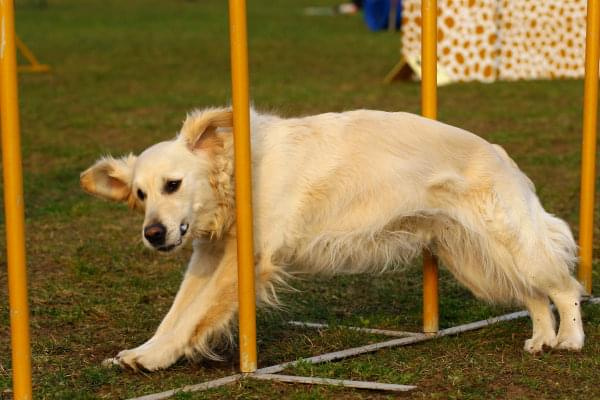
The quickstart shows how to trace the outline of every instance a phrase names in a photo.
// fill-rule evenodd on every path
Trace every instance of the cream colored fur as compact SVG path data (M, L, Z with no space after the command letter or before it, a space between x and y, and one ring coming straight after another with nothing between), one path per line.
M333 274L381 271L393 264L410 262L426 247L436 254L455 277L478 297L492 302L516 302L529 308L533 322L533 335L525 344L526 351L537 352L544 346L580 350L584 342L579 303L581 287L571 275L576 259L576 246L566 223L542 209L532 183L500 146L491 144L466 131L411 114L362 110L287 119L251 111L257 295L265 303L277 303L275 288L289 273L300 272ZM155 370L168 367L182 356L213 356L210 345L212 338L225 334L237 310L236 261L231 113L226 107L195 111L188 116L179 135L173 140L154 145L137 157L131 155L118 160L107 156L81 174L82 188L101 197L125 202L145 212L144 228L158 222L166 227L166 245L177 248L193 241L194 252L180 289L171 308L151 339L137 348L123 351L107 362L137 369ZM560 328L556 334L549 299L554 302L560 314ZM166 194L164 184L170 180L182 180L178 191ZM143 201L137 196L139 190L145 194ZM190 225L185 235L181 227Z

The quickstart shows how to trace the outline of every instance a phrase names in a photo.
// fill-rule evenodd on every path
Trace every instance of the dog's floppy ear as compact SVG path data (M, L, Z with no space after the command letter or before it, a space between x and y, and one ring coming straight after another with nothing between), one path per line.
M115 201L127 201L131 192L131 183L134 163L137 157L131 154L118 159L108 156L102 158L80 175L80 184L85 191L91 194L107 199Z
M231 109L221 108L213 108L215 109L197 110L189 114L183 124L181 131L180 136L185 142L190 151L205 150L209 151L217 146L222 146L222 140L216 133L217 128L233 128L233 117Z

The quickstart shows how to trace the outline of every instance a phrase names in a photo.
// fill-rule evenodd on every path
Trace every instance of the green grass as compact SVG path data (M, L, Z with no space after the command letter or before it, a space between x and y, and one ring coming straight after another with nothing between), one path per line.
M99 367L102 359L147 340L167 310L178 286L190 250L164 257L144 249L139 238L141 218L122 207L88 197L79 190L78 174L102 154L136 152L157 141L172 137L190 108L226 104L230 99L227 13L226 2L215 0L46 1L21 1L17 1L17 31L42 62L52 65L52 74L19 76L24 159L34 387L36 398L56 399L120 398L157 392L237 372L236 349L225 350L225 362L179 363L167 370L148 375ZM257 108L292 115L357 108L419 111L419 84L411 83L381 84L382 78L398 59L398 35L368 32L359 17L308 17L301 14L304 6L335 4L334 0L250 1L249 7L251 94ZM532 398L599 398L600 390L600 306L584 306L587 345L581 353L552 352L534 357L520 350L531 329L529 321L520 320L457 336L317 366L304 364L285 372L416 385L420 388L402 398ZM577 235L582 82L578 80L454 84L439 90L440 119L473 131L504 146L536 184L545 208L568 221ZM258 312L259 365L264 366L386 339L337 329L318 331L287 326L289 319L405 330L420 329L421 289L419 266L415 265L400 271L372 276L321 277L292 281L300 293L283 293L286 310ZM260 399L389 398L390 394L337 388L245 381L200 394L180 394L178 399ZM446 327L502 313L508 310L477 301L444 272L441 279L441 326ZM0 258L0 398L10 398L11 370L5 262ZM595 293L600 292L600 275L595 259Z

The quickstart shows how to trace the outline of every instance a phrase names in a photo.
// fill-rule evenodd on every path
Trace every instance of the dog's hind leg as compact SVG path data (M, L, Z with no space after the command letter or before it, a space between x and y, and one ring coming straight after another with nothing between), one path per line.
M582 288L578 281L571 276L571 270L576 258L576 247L568 226L561 220L542 211L538 241L531 244L528 251L524 253L528 255L526 260L521 260L521 265L528 261L535 261L527 266L527 270L523 269L523 274L535 290L549 296L558 310L560 321L557 339L557 348L572 350L580 350L584 343L584 334L580 308L580 296L582 292Z
M565 222L549 214L543 213L543 220L547 239L546 252L547 265L546 269L549 273L539 287L549 295L558 310L560 319L557 341L557 348L572 350L580 350L583 346L585 338L580 309L580 297L583 292L582 286L571 274L576 259L577 249L570 230Z
M585 335L584 334L580 308L580 300L581 286L575 279L568 274L566 265L562 274L550 275L544 275L544 271L542 266L538 266L539 271L535 271L536 266L533 266L528 275L532 286L538 292L544 293L544 297L549 296L558 310L560 323L557 336L552 345L548 342L542 343L556 348L572 350L579 350L583 347ZM542 314L540 313L536 316L526 299L525 303L531 314L534 330L533 337L525 345L526 350L532 352L540 351L542 347L536 347L535 344L540 342L536 338L536 318ZM552 270L552 267L546 266L546 270ZM530 349L530 345L535 345L531 348Z
M474 235L469 231L455 227L452 229L440 230L437 236L436 252L454 276L478 297L493 302L511 303L515 301L524 304L530 313L533 326L532 337L525 342L524 349L532 353L541 352L544 346L553 347L557 345L554 316L551 311L547 291L543 289L543 280L548 276L544 271L544 265L538 261L530 262L536 258L522 256L511 250L502 242L497 240L491 235ZM465 243L469 250L464 252Z
M560 323L557 340L557 348L571 350L579 350L583 347L584 341L584 335L580 307L580 287L578 281L577 283L574 278L570 277L569 282L565 284L564 290L550 290L550 296L558 310L560 319Z
M551 311L548 297L544 295L534 295L524 299L524 303L529 312L532 321L533 329L532 337L525 341L524 349L531 353L536 353L542 351L544 346L552 347L556 346L557 342L554 317Z

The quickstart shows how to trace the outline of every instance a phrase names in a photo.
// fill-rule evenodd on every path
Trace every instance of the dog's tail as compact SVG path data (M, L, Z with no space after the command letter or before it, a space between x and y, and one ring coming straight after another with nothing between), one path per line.
M575 242L570 229L566 222L542 210L545 213L544 218L545 230L547 234L547 242L546 247L548 252L555 261L563 265L567 265L570 273L573 273L576 264L578 260L577 252L578 248Z
M546 289L542 292L550 293L556 290L571 290L584 295L585 291L583 287L577 280L572 277L575 267L578 261L578 247L573 237L571 230L565 221L553 215L548 213L539 204L539 210L542 214L542 221L540 229L540 240L536 243L531 243L532 253L530 253L533 257L530 262L537 264L531 271L532 277L532 283L537 284L539 288ZM540 276L535 277L536 273Z
M567 223L561 219L553 215L546 212L538 201L535 201L534 207L541 217L543 223L541 227L543 231L542 236L545 236L545 247L550 259L556 264L568 266L568 270L572 273L577 262L577 246L575 242L571 231ZM535 193L535 184L521 171L516 163L500 145L493 144L493 148L502 159L510 164L512 168L517 170L521 178L527 185L531 191Z
M533 280L550 288L564 285L570 282L577 286L577 290L582 291L582 287L569 275L573 274L578 258L578 247L573 237L571 230L565 221L549 213L544 209L535 193L535 187L532 181L524 174L501 146L493 145L494 149L502 159L514 169L519 179L529 189L531 193L524 193L526 207L531 215L531 225L520 232L520 241L522 246L527 249L525 253L529 259L520 261L539 265L529 273L534 274L538 272L547 278Z

